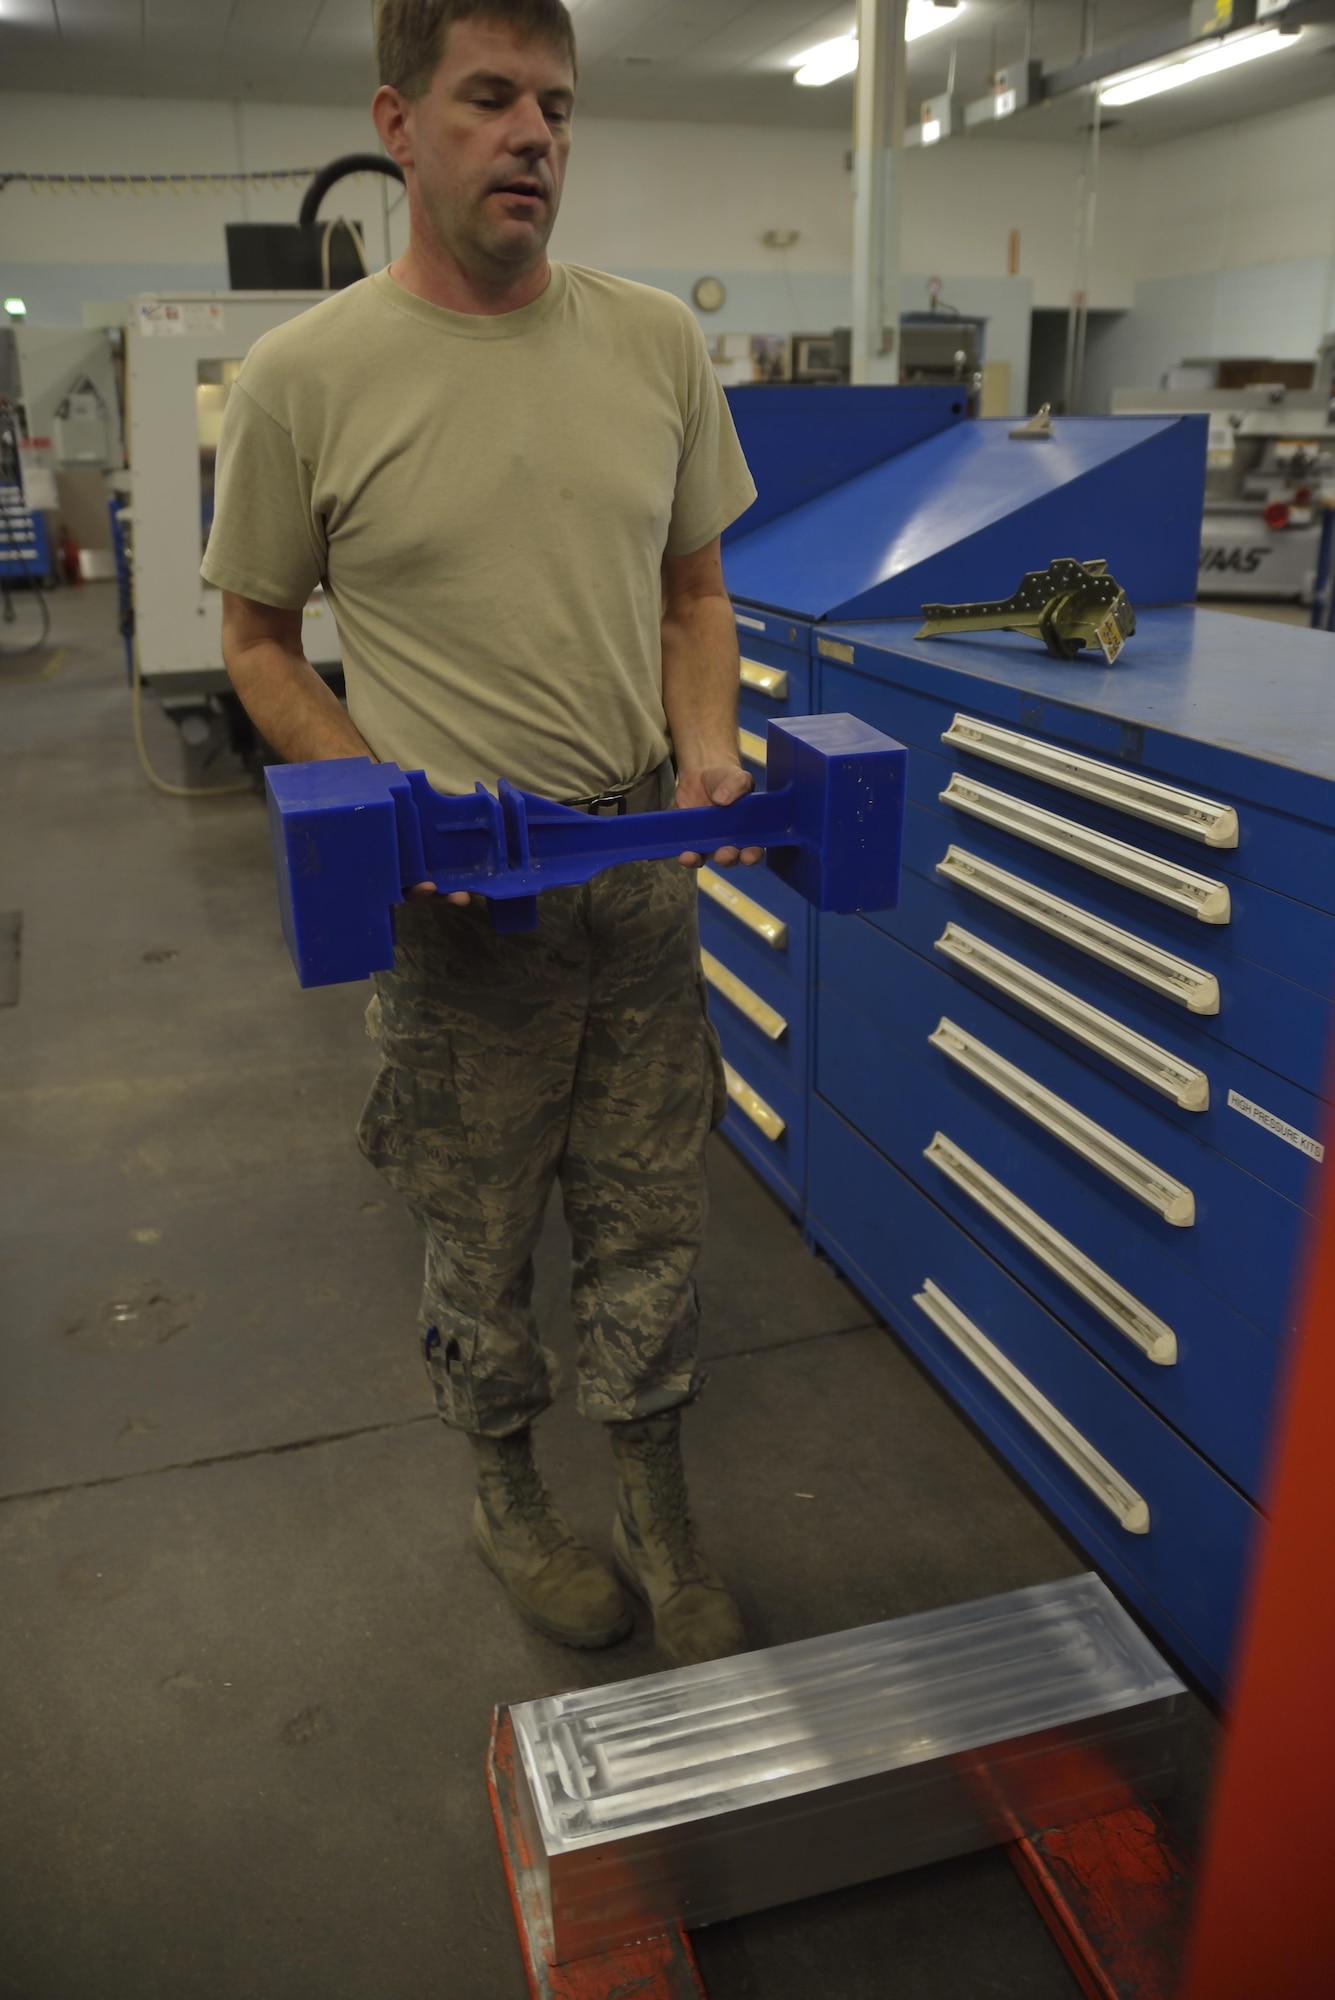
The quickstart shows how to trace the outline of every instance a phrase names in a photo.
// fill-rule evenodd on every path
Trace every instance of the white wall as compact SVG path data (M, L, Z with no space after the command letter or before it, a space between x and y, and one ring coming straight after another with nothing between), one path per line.
M1086 370L1086 407L1103 410L1114 387L1153 386L1167 369L1186 357L1264 356L1283 359L1311 359L1325 333L1335 329L1335 100L1327 98L1277 114L1247 120L1149 150L1139 158L1139 181L1132 218L1137 279L1131 312L1102 338Z
M1091 306L1124 314L1101 327L1087 364L1087 408L1105 408L1111 387L1150 383L1185 354L1264 353L1308 357L1335 320L1335 98L1150 149L1104 147ZM587 119L581 123L554 247L558 255L639 277L685 296L705 272L724 279L729 304L705 323L720 332L818 331L850 319L851 187L843 133ZM904 306L925 307L927 275L940 274L954 303L989 315L989 355L1010 361L1017 408L1026 391L1029 309L1064 305L1071 294L1078 153L1074 146L975 136L904 156ZM27 298L33 321L77 323L82 302L156 289L225 287L225 221L292 218L300 200L295 188L133 196L42 196L12 183L0 196L0 285ZM375 144L368 114L357 109L16 94L0 95L0 165L54 171L227 171L322 164L337 154ZM336 202L363 222L374 261L385 255L380 181L346 182ZM799 241L786 253L764 248L767 229L797 229ZM1020 276L1006 276L1010 230L1020 232ZM402 247L402 208L390 223L389 254Z
M122 298L142 289L216 289L227 284L224 226L228 221L295 219L302 186L234 191L53 195L11 182L0 194L0 283L26 299L33 322L78 323L82 300ZM37 172L175 172L209 174L293 166L318 167L342 152L375 149L375 134L366 114L341 108L126 99L17 93L0 96L0 166ZM383 254L380 177L365 177L346 184L338 204L366 225L368 246L377 259Z
M728 288L729 304L706 323L720 331L817 331L848 322L851 309L851 182L846 134L587 119L580 125L554 248L559 255L642 278L687 296L699 275L718 275ZM961 309L990 314L989 355L1011 362L1014 394L1024 397L1030 304L1062 302L1071 290L1075 149L973 138L904 158L904 306L926 307L926 277L939 273ZM0 283L26 297L34 321L75 322L82 302L154 289L209 289L226 285L223 227L228 220L291 218L300 198L294 189L104 196L35 194L13 183L0 197ZM59 172L223 172L323 163L338 153L374 145L369 116L354 109L17 94L0 97L4 166ZM1116 251L1100 263L1097 303L1129 305L1134 278L1120 215L1133 194L1133 176L1114 163L1104 192ZM339 203L363 222L374 258L384 256L380 183L371 179L344 184ZM798 241L787 253L766 249L761 238L769 229L797 229ZM1020 276L1006 276L1010 230L1021 236ZM390 254L402 247L402 210L391 226Z

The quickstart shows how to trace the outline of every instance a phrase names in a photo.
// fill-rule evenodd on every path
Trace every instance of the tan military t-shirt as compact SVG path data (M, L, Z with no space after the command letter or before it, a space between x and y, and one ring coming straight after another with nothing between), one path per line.
M439 789L459 792L501 777L555 799L578 799L649 772L667 753L660 652L661 557L699 550L753 502L755 490L696 321L671 295L579 266L553 264L550 286L532 305L498 317L456 314L417 298L381 271L266 335L248 355L227 403L219 448L215 517L202 570L207 582L277 607L298 608L322 580L340 631L350 715L377 757L424 770Z

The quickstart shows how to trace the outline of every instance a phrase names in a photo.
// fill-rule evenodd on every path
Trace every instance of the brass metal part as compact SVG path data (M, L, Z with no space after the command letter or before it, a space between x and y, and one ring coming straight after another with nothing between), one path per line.
M1051 405L1045 402L1027 422L1011 429L1008 434L1011 440L1051 439L1054 435L1051 419Z
M1041 638L1050 656L1071 661L1085 646L1099 646L1110 664L1136 629L1135 614L1123 590L1108 573L1105 560L1056 559L1046 570L1026 573L1014 595L1002 601L956 605L926 604L922 607L925 621L915 636L919 639L965 633L1008 630Z

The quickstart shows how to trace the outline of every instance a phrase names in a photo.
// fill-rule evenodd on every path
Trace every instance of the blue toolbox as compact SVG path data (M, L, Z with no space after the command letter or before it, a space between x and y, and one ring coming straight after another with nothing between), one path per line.
M0 482L0 579L7 581L27 581L34 584L45 582L53 573L51 549L44 515L28 510L20 485Z
M1138 630L1115 664L1051 661L1033 641L1004 633L918 641L908 620L838 627L823 636L818 698L894 731L910 751L905 890L895 913L818 920L806 1226L1177 1655L1216 1694L1226 1685L1276 1390L1297 1316L1304 1244L1329 1126L1327 1052L1335 983L1335 664L1327 635L1184 607L1138 610Z
M846 656L847 642L830 634L834 621L917 615L923 602L1009 594L1025 572L1060 556L1103 557L1135 605L1172 603L1195 594L1205 463L1205 421L1198 417L1056 420L1049 436L1017 435L1009 421L968 421L959 392L946 388L759 388L729 391L731 411L759 489L758 503L724 534L724 563L742 654L741 755L763 783L766 720L815 708L826 659ZM723 878L707 868L701 877L701 939L733 1093L727 1135L797 1217L806 1211L806 1105L810 1093L815 932L809 915L762 878Z
M744 659L743 728L804 674L802 703L859 715L909 749L903 887L896 909L854 917L779 908L768 881L742 882L752 907L729 910L722 886L702 881L701 931L724 1050L738 1077L727 1132L789 1208L1171 1650L1212 1693L1225 1690L1265 1474L1270 1420L1296 1318L1306 1236L1329 1133L1335 991L1335 661L1328 636L1193 607L1205 452L1200 420L1055 419L1045 439L996 423L944 423L727 541L724 560ZM1056 661L1033 636L993 631L916 639L925 606L1009 599L1024 575L1064 557L1103 558L1135 610L1136 629L1112 665L1096 654ZM748 1015L754 1001L783 1016L787 1066ZM769 392L735 394L735 413Z

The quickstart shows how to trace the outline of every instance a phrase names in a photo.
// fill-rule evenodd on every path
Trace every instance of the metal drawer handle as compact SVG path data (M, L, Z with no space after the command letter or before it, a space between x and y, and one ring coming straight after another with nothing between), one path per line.
M786 670L770 667L742 656L740 664L741 686L776 700L786 700L789 690L789 675Z
M1177 1362L1177 1343L1174 1331L1060 1233L943 1134L937 1132L923 1156L1069 1286L1144 1356L1158 1365L1171 1366Z
M1217 1015L1220 1003L1219 984L1214 976L1067 901L952 844L935 869L944 879L985 899L1198 1015Z
M945 803L1117 883L1214 925L1227 923L1232 915L1229 887L1006 794L973 782L956 772L938 798Z
M923 1313L1119 1522L1124 1531L1137 1534L1149 1533L1150 1521L1148 1503L977 1326L928 1278L913 1299Z
M787 1020L709 952L702 949L700 955L702 969L706 980L769 1039L777 1041L787 1033Z
M1194 1193L1129 1146L945 1017L928 1038L930 1043L1067 1146L1174 1226L1189 1227L1195 1220Z
M767 747L765 739L757 733L740 728L738 732L739 745L742 758L764 770L767 763Z
M771 1141L779 1141L786 1128L784 1119L725 1061L723 1065L728 1096L741 1112Z
M1203 1112L1209 1108L1209 1082L1207 1074L954 923L949 923L934 948L1042 1018L1088 1046L1185 1110Z
M788 924L774 916L760 904L736 888L721 875L705 865L696 873L699 890L723 908L775 950L785 950L788 942Z
M1217 849L1237 848L1239 835L1236 810L1117 767L958 713L940 740L966 753L1006 767Z

